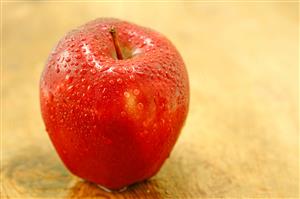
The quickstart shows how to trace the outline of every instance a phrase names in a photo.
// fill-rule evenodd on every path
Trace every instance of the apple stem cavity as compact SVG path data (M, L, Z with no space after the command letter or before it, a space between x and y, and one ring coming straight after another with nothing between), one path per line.
M122 53L119 42L118 41L115 27L111 27L109 31L112 37L114 45L116 51L117 59L122 60L124 59Z

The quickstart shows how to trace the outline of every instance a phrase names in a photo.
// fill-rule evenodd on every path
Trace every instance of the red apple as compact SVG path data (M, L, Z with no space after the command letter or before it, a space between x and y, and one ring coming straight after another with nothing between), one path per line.
M119 189L131 184L147 179L156 174L170 153L179 135L188 113L189 99L189 85L187 72L183 61L179 53L169 40L157 32L131 23L115 19L96 19L66 34L59 42L50 55L41 77L40 86L40 96L41 110L46 129L55 148L67 168L74 174L82 178L110 189Z

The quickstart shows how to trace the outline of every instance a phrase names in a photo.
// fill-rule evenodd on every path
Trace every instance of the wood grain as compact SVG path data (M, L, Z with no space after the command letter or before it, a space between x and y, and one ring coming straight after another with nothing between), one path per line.
M114 3L52 2L37 1L35 2L3 2L2 19L3 23L2 64L2 108L1 154L1 198L154 198L247 197L299 197L299 139L298 72L299 60L298 3L225 3L132 3ZM40 114L38 92L39 78L49 52L61 36L71 29L92 19L103 16L120 18L159 30L174 42L185 60L190 77L191 95L190 112L181 136L170 157L161 170L159 174L145 182L133 186L123 193L106 193L92 184L81 180L71 175L65 168L57 156L46 134Z

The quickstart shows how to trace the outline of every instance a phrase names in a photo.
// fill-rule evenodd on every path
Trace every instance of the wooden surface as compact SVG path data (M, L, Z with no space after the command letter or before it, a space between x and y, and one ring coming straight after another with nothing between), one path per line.
M298 5L293 3L151 3L52 3L38 1L34 3L3 3L3 27L2 86L3 102L2 117L1 198L57 198L103 197L108 198L169 198L234 197L299 197L299 167L298 60L298 22ZM69 30L90 20L102 16L117 17L156 29L172 40L182 54L189 72L191 89L191 102L189 115L181 135L170 157L157 175L148 181L134 186L124 193L106 193L92 184L80 180L69 173L57 156L46 134L39 110L38 85L40 75L49 52L56 42Z

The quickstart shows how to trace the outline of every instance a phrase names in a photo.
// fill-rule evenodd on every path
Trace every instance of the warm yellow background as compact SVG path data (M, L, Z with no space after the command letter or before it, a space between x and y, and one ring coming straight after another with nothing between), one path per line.
M298 65L298 22L298 3L290 3L172 3L50 3L38 1L34 3L18 3L4 2L2 12L3 21L2 92L3 96L2 159L3 167L1 172L3 176L1 197L79 197L88 196L164 198L235 197L299 197L299 170ZM171 156L158 175L147 182L135 186L125 193L119 194L108 194L88 183L80 181L68 173L58 158L47 136L40 115L38 93L39 78L46 59L51 49L62 36L71 29L95 18L104 16L121 18L156 29L166 35L177 47L184 59L190 76L191 96L190 112L181 136Z

